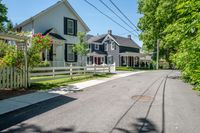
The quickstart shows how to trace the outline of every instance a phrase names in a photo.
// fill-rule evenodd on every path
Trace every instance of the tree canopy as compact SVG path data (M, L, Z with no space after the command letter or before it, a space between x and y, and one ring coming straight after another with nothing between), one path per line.
M144 42L144 46L150 51L155 50L156 46L156 40L159 38L161 41L161 48L160 46L161 53L161 57L166 59L167 61L176 65L176 67L182 71L183 77L195 85L200 89L200 63L199 61L200 55L200 1L198 0L144 0L139 0L139 12L144 15L140 18L138 26L141 30L140 39Z
M88 45L86 41L86 33L84 32L78 32L79 43L74 45L73 50L73 52L78 53L76 54L80 55L82 61L83 61L83 59L82 57L86 56L89 52ZM83 65L83 62L82 63L81 61L81 65Z
M0 31L4 31L5 29L5 23L8 22L7 13L7 8L2 2L2 0L0 0Z

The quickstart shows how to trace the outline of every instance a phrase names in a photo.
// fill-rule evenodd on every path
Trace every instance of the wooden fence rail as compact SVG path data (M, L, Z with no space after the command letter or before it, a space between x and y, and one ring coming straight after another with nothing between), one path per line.
M29 75L30 75L30 79L29 83L34 83L34 82L50 80L52 79L65 78L67 77L72 78L75 76L79 76L87 74L87 75L89 74L106 73L110 73L115 72L115 65L101 65L81 66L72 66L72 64L68 67L47 67L35 68L31 71Z
M30 73L30 77L43 76L51 76L55 77L56 75L60 75L64 74L65 75L67 74L71 76L79 74L92 73L97 74L95 73L105 72L109 73L114 71L113 67L115 66L111 65L103 65L99 66L95 65L91 66L83 66L85 67L77 66L72 66L72 65L69 67L46 67L36 68L32 69Z
M30 87L31 79L32 77L36 77L49 76L52 78L56 78L54 77L58 75L60 76L65 75L65 76L67 75L72 78L73 76L78 75L83 75L87 73L97 74L98 73L108 73L115 72L115 65L102 65L96 66L98 65L87 66L81 67L83 66L74 66L70 65L69 67L46 67L36 68L32 69L29 73L24 70L20 70L13 67L0 68L0 89L13 88L20 88L27 87L27 83Z

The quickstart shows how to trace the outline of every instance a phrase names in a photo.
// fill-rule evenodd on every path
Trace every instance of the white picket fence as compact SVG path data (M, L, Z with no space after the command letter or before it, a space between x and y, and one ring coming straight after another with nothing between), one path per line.
M23 70L15 69L17 68L13 67L0 68L0 89L13 88L20 88L27 87L27 84L31 85L29 84L33 81L32 80L31 78L36 77L43 77L58 78L64 76L66 77L66 75L72 78L75 76L87 74L107 73L114 73L115 71L115 66L114 64L112 65L102 65L96 66L98 65L84 66L85 67L79 66L74 66L70 65L69 67L47 67L35 68L28 74Z
M21 88L26 86L26 78L25 74L26 75L24 70L20 70L15 68L16 67L6 67L4 68L0 68L0 89L13 88Z
M115 71L115 65L100 65L82 66L74 66L70 65L69 67L45 67L35 68L31 70L30 74L29 74L31 79L35 77L40 77L44 76L46 78L44 79L55 78L60 77L68 75L69 77L73 78L73 76L75 76L87 74L107 73L114 73ZM32 80L30 81L35 81L33 80ZM38 80L37 78L36 81Z

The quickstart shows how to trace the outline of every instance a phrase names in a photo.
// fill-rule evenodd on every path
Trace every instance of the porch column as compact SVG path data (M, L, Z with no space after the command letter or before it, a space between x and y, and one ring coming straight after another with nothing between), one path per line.
M140 58L138 56L139 67L140 69L141 65Z
M126 56L126 64L128 68L128 56Z
M135 60L136 60L134 56L133 57L133 65L135 68Z
M95 56L93 56L93 66L95 63Z
M131 63L132 67L134 67L134 63L133 56L131 57L132 65Z
M121 66L121 56L119 54L119 66Z

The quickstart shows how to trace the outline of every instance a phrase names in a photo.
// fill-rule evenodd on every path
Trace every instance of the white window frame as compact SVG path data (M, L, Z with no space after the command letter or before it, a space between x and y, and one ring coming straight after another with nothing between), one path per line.
M67 61L75 61L75 55L73 51L73 45L67 45ZM71 51L69 51L69 49L71 46ZM68 57L73 57L73 59L72 59Z
M104 46L104 51L108 51L108 43L105 43Z
M113 64L114 62L114 57L112 56L108 56L107 58L108 64Z
M74 20L70 19L67 19L67 33L70 35L74 35L75 31L74 32L75 25ZM71 26L73 27L70 27L69 23L73 24ZM71 33L69 29L72 28L71 30L73 31Z
M116 50L116 46L114 45L117 45L113 42L111 42L111 50Z
M95 44L95 50L99 50L99 45L97 44Z

